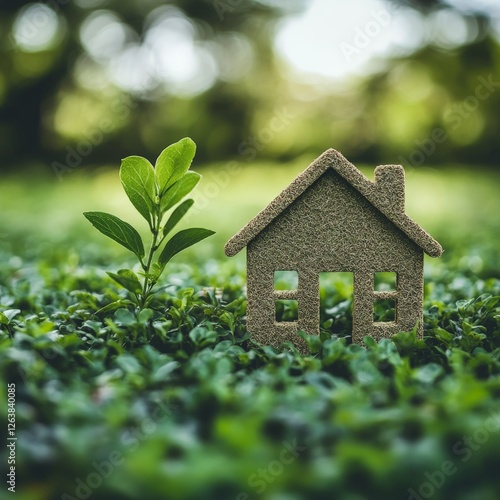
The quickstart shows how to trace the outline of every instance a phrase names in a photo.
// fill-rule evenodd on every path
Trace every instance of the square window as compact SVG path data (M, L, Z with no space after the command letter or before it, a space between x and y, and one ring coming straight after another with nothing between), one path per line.
M374 275L374 290L379 291L396 291L397 287L397 273L393 272L375 272Z
M396 299L379 299L374 301L373 322L392 322L396 321Z
M275 300L275 318L276 322L293 322L298 320L298 300Z
M275 271L274 276L274 290L297 290L298 286L298 271Z

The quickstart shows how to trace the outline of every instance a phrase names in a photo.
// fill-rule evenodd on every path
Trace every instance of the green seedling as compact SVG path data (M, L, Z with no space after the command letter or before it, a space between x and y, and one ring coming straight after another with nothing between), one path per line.
M166 265L176 254L215 233L211 230L199 228L182 229L167 240L173 229L195 202L191 198L183 200L193 189L201 178L200 174L189 170L196 151L196 144L189 138L185 138L165 148L157 159L154 167L147 159L139 156L130 156L121 161L120 178L124 189L131 202L148 223L151 234L151 244L147 254L141 237L138 231L128 223L113 215L102 212L85 212L84 215L97 230L120 244L135 254L142 268L142 281L131 269L122 269L115 273L107 272L112 279L133 294L135 301L140 308L146 307L153 296L152 291L164 270Z

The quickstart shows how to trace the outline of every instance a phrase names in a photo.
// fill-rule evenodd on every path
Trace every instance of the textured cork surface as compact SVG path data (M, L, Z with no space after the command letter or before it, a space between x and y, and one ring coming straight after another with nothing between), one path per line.
M423 278L423 252L434 257L440 256L443 250L439 244L404 212L404 171L401 166L391 165L376 167L375 182L370 181L354 166L335 150L328 150L302 173L274 200L231 239L225 245L226 254L232 256L247 245L247 329L257 341L276 346L288 339L304 353L307 347L297 333L299 329L311 334L318 334L320 317L319 292L319 276L321 272L354 272L353 317L353 341L359 343L366 334L378 339L402 331L411 330L417 323L420 335L422 331ZM285 296L298 301L298 320L294 322L275 322L275 301ZM373 307L375 299L393 299L396 304L396 316L393 322L373 322ZM274 289L274 271L298 271L298 289L284 293ZM377 292L374 287L374 277L376 272L393 272L397 274L396 289L391 292Z

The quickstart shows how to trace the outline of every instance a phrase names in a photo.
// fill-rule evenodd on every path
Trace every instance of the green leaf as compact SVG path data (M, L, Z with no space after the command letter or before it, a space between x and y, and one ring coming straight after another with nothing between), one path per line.
M127 195L134 206L145 219L149 222L151 219L150 215L154 209L154 201L156 196L155 181L155 173L152 164L145 158L138 156L130 156L122 160L120 170L120 178L124 189Z
M195 345L202 347L201 346L207 345L216 341L218 337L217 332L208 329L200 326L197 326L189 332L189 337Z
M431 384L435 382L444 372L443 367L433 362L429 362L429 363L423 366L416 369L413 377L420 382L427 384Z
M9 320L8 319L5 315L4 313L0 312L0 324L7 325L9 324Z
M158 260L159 264L163 267L170 261L173 256L185 249L214 234L214 231L201 228L192 228L190 229L182 230L175 234L167 243L160 255Z
M9 323L11 322L14 317L21 313L21 310L19 309L7 309L9 310L5 310L3 313L5 316L9 321Z
M181 364L177 361L171 361L163 365L154 372L152 376L152 382L164 382L173 371L177 369Z
M94 227L102 233L120 244L131 251L141 259L145 254L143 243L139 234L132 226L113 215L102 212L85 212L83 215L89 220Z
M187 172L184 176L172 185L161 198L161 212L164 213L176 204L185 196L194 189L201 177L201 175L195 172Z
M140 271L137 273L153 281L157 281L163 270L158 264L159 263L153 262L155 263L152 263L148 273L147 273L143 271Z
M118 366L126 373L137 373L141 371L141 366L139 362L135 357L131 355L126 353L127 354L122 354L116 357L115 361Z
M439 327L434 330L434 331L436 338L437 338L446 344L448 344L452 341L454 337L453 334Z
M163 231L163 235L165 236L171 231L187 212L192 205L193 205L194 201L193 199L187 199L176 208L170 216L165 225Z
M368 347L375 350L378 350L378 345L376 341L371 337L369 336L364 336L363 339L364 344Z
M135 305L134 303L129 300L125 300L121 299L120 300L112 302L101 308L93 314L98 315L110 312L110 311L114 311L125 306L131 306Z
M116 311L114 315L115 319L123 325L128 326L130 326L138 322L134 314L129 310L124 308L121 308L117 310Z
M151 309L147 308L141 310L137 316L137 322L145 324L153 317L154 313L155 312Z
M196 145L192 139L186 137L164 149L157 159L155 166L156 178L159 189L161 195L173 184L185 174L189 168L196 153Z
M126 289L135 294L140 294L142 290L141 284L138 278L132 270L126 269L120 269L117 274L110 272L106 272L110 277Z

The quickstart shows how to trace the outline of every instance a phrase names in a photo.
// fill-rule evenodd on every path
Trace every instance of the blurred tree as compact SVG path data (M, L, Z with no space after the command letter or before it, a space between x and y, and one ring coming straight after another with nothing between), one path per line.
M393 59L387 69L365 83L365 90L372 98L370 114L375 124L375 132L367 143L366 152L382 161L398 156L402 163L417 166L424 164L461 163L497 166L497 159L500 153L500 145L495 137L499 125L500 91L500 47L494 21L482 2L456 2L452 0L387 0L393 4L418 10L427 17L427 32L426 43L410 55ZM453 30L463 35L449 38L449 32Z
M421 44L410 52L400 56L395 55L380 62L378 71L363 78L353 79L341 89L316 91L314 85L310 85L311 92L316 92L318 98L297 103L295 109L300 118L300 126L290 130L288 155L293 157L307 151L310 156L331 145L340 144L343 152L355 161L369 163L398 161L406 166L437 165L445 163L480 164L497 167L500 153L500 145L495 136L499 126L500 94L500 33L494 19L481 3L454 2L450 0L387 0L388 7L418 11L422 17L421 26L415 26L415 39L421 28L423 32ZM308 90L300 89L304 95Z
M43 162L57 161L69 167L85 162L116 161L117 152L144 154L156 152L169 142L183 135L195 135L200 146L199 159L211 159L237 152L233 148L246 133L258 93L248 92L249 86L265 86L275 74L272 50L272 25L285 13L300 9L305 1L295 0L284 6L272 0L170 0L46 0L41 3L0 1L0 168L35 160Z
M490 15L478 4L446 0L386 0L389 6L418 11L426 19L423 43L411 53L386 60L378 72L352 82L342 90L326 85L322 91L294 80L275 56L273 44L277 23L283 16L304 10L309 0L169 0L45 0L39 3L0 0L0 169L36 162L54 166L60 173L85 164L116 163L116 158L136 154L153 157L164 145L190 134L199 145L198 159L208 161L219 160L240 154L241 159L251 161L257 149L251 143L279 111L285 115L291 104L298 119L290 121L285 133L274 136L261 155L281 160L337 144L355 161L380 162L400 157L401 162L416 165L457 161L495 165L500 149L496 136L500 98L496 81L500 81L499 34ZM461 27L450 41L446 34L451 21ZM487 91L476 96L479 85L486 85Z

